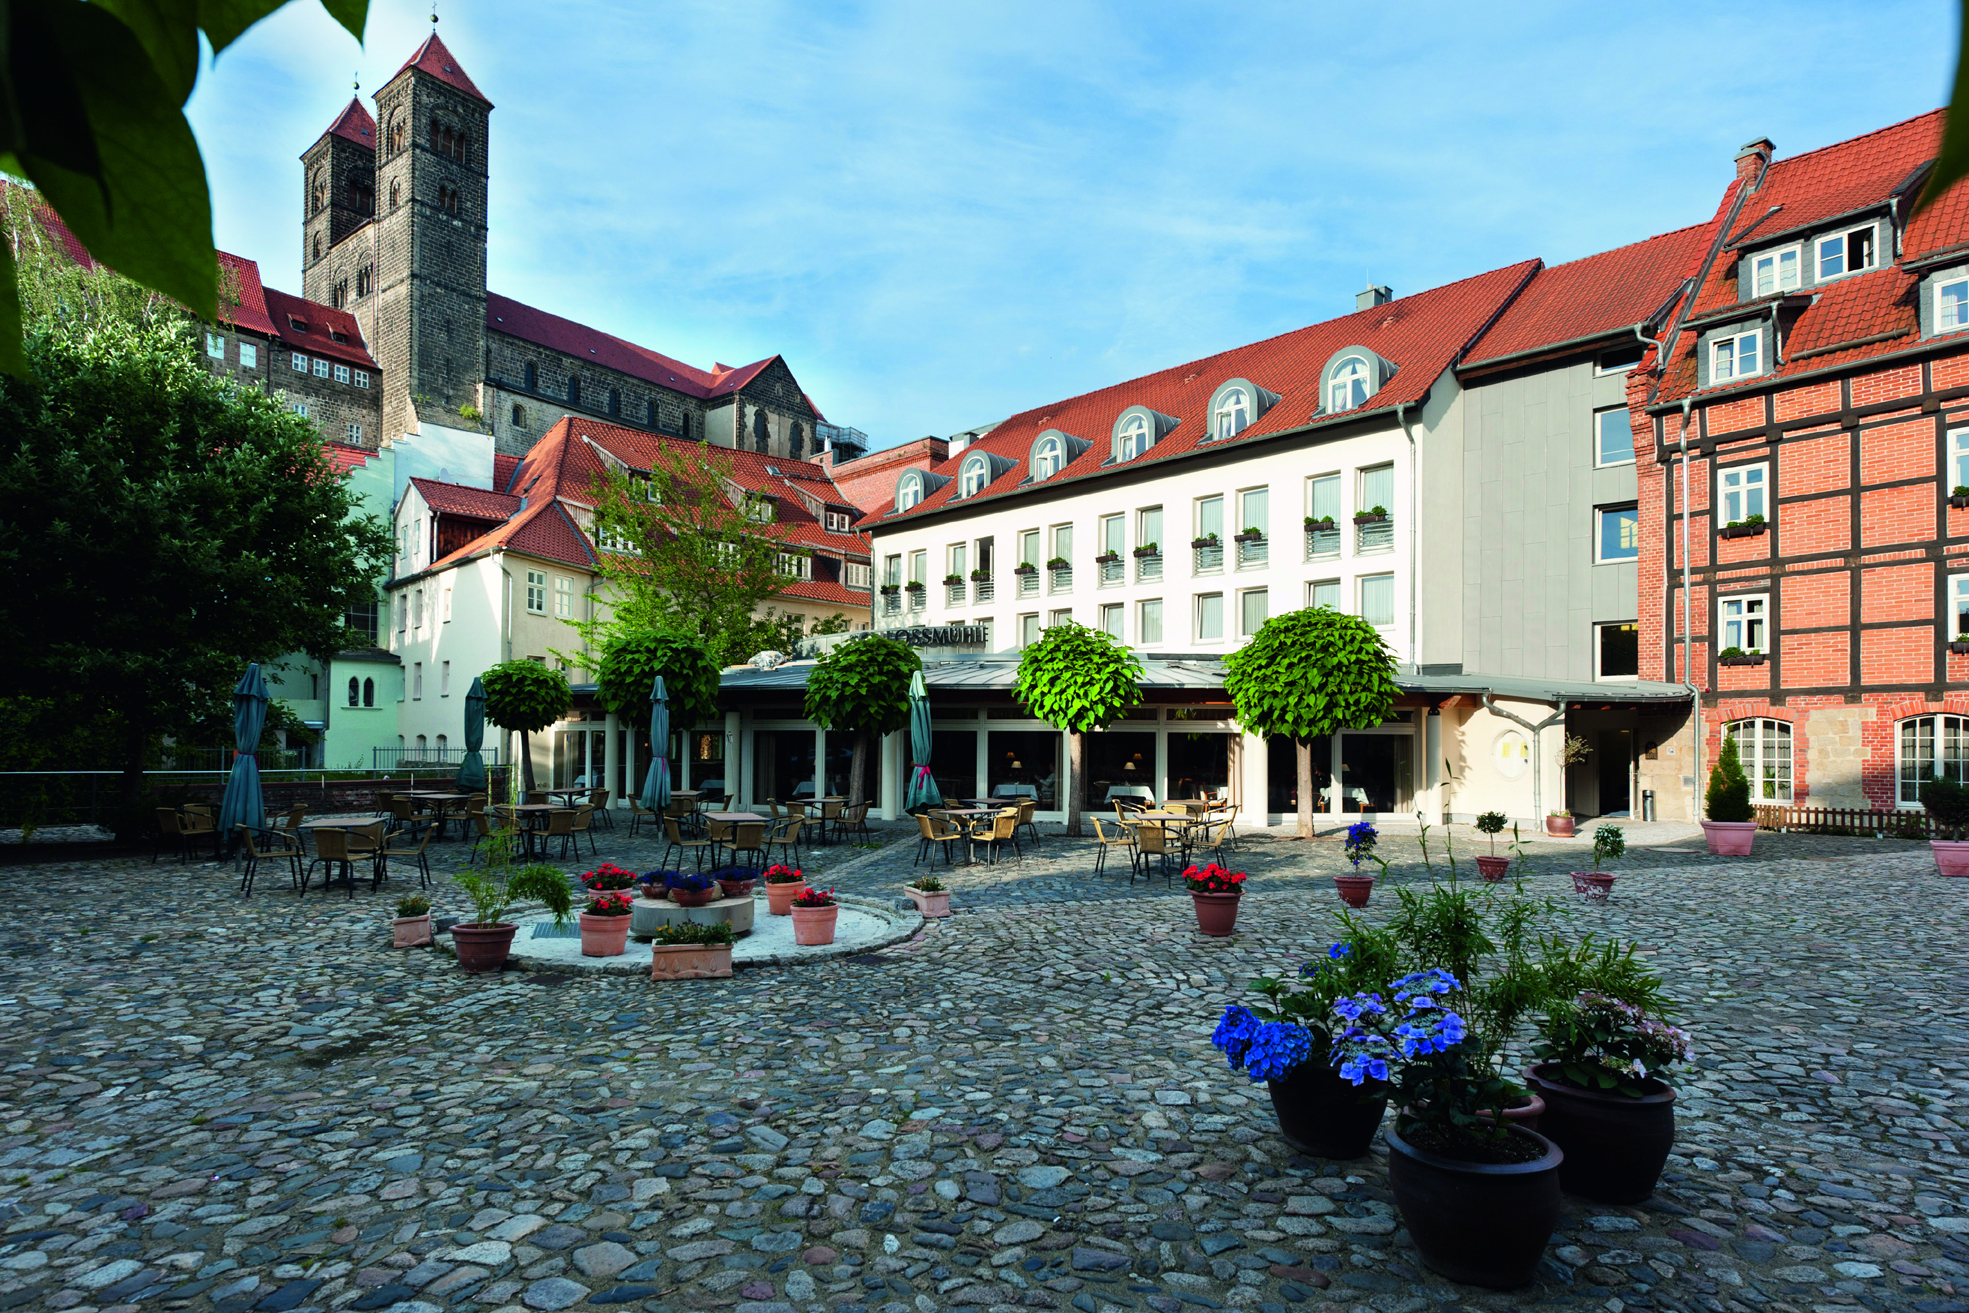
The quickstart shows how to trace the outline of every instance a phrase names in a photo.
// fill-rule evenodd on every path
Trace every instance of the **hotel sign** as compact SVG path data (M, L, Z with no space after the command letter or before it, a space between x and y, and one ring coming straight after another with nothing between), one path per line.
M989 641L988 627L981 625L946 625L942 626L917 626L877 631L884 636L914 648L926 648L986 645Z

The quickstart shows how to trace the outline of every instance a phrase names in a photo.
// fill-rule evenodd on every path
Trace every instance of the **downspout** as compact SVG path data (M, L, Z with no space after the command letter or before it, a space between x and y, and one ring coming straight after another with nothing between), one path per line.
M1409 611L1408 646L1411 669L1419 676L1418 617L1417 593L1419 577L1417 555L1418 484L1419 480L1417 444L1410 423L1405 417L1405 410L1412 402L1401 402L1396 404L1396 416L1408 440L1410 458L1409 497L1408 607Z
M1490 692L1482 694L1482 703L1487 710L1519 725L1530 732L1533 774L1534 825L1544 826L1545 813L1542 804L1542 753L1538 744L1541 730L1564 720L1566 709L1563 698L1559 698L1559 708L1551 715L1536 724L1494 704Z
M1694 764L1691 789L1691 816L1701 821L1701 782L1704 745L1700 692L1693 679L1691 598L1692 588L1689 540L1690 498L1689 458L1687 444L1687 434L1693 398L1685 397L1682 401L1682 416L1679 437L1682 482L1681 531L1683 626L1683 681L1691 696Z

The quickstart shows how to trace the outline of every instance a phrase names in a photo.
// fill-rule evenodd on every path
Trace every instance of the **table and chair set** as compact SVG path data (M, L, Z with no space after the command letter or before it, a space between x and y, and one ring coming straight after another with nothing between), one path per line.
M928 808L916 817L919 829L916 863L941 851L948 865L954 863L952 852L960 842L966 848L968 862L976 863L978 847L983 845L988 863L995 864L1008 843L1018 857L1024 857L1019 833L1023 831L1036 843L1039 837L1033 818L1039 803L1033 796L1005 796L956 800L950 805Z
M1110 851L1124 850L1130 862L1130 883L1138 876L1151 878L1150 861L1167 880L1190 866L1197 854L1208 853L1221 864L1225 853L1236 849L1235 820L1238 806L1224 798L1170 799L1155 807L1151 796L1115 791L1109 797L1116 816L1111 822L1092 816L1097 847L1096 874L1103 874Z

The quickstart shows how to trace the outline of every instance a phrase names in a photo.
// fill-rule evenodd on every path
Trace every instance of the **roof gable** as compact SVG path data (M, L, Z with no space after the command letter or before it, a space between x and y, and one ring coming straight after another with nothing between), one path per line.
M369 369L378 367L366 349L359 324L353 314L266 287L264 291L267 313L273 332L283 344L295 350L340 360Z
M324 135L339 137L373 151L377 143L375 121L357 97L352 99Z
M398 71L397 77L414 68L432 76L486 104L490 109L491 103L464 72L462 67L434 31Z

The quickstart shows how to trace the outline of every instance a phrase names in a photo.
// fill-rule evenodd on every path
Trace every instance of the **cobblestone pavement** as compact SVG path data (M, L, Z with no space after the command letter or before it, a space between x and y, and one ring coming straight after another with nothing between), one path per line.
M1204 940L1175 885L1092 874L1091 843L1045 837L1019 860L946 872L959 914L893 950L823 964L668 985L519 973L466 978L442 952L388 949L389 891L295 897L280 874L242 903L229 867L115 860L6 868L0 997L0 1309L206 1310L842 1310L1315 1308L1866 1309L1969 1313L1969 1163L1954 1105L1965 1097L1964 888L1937 877L1924 844L1760 834L1753 859L1711 859L1696 840L1632 854L1605 906L1570 896L1579 845L1533 844L1525 890L1554 898L1563 926L1635 938L1667 976L1702 1057L1682 1082L1678 1147L1662 1189L1646 1206L1616 1209L1570 1198L1537 1285L1505 1295L1452 1286L1422 1270L1390 1204L1383 1150L1350 1164L1300 1159L1281 1142L1263 1091L1227 1069L1207 1041L1215 1017L1254 974L1292 967L1328 941L1340 844L1253 837L1234 859L1254 880L1234 939ZM891 829L887 848L831 847L801 861L822 883L892 898L912 872L913 838ZM1393 884L1427 879L1412 837L1389 836ZM600 857L654 866L660 847L603 833ZM439 849L439 905L463 910L445 875L459 850Z

